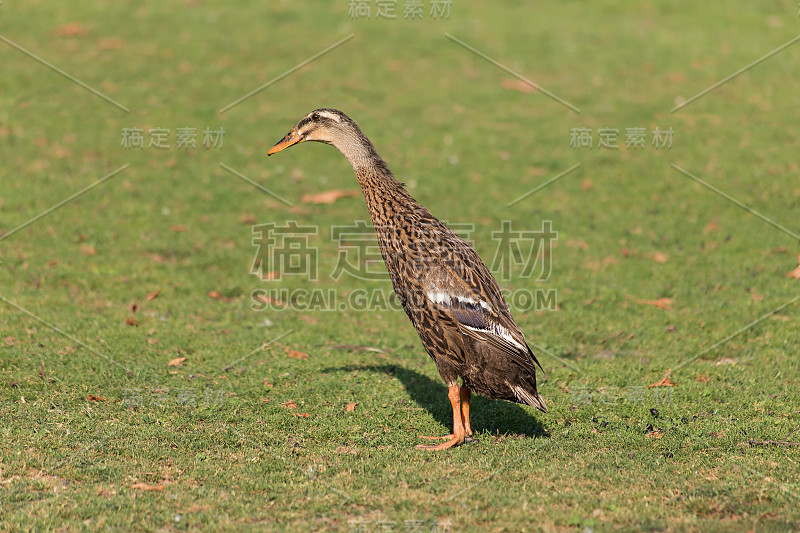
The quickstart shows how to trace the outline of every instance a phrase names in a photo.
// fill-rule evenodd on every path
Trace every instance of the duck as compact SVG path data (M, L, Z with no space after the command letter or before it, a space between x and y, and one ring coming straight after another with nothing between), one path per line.
M415 448L434 451L445 450L475 439L470 423L470 401L472 392L491 399L505 400L531 406L546 414L546 403L537 390L536 368L544 371L510 312L498 283L474 249L410 195L403 182L396 179L371 142L352 119L337 109L321 108L308 113L279 141L266 154L271 155L306 141L325 143L336 147L351 164L362 191L377 236L380 252L390 276L393 289L448 389L448 398L452 408L453 432L447 435L421 438L444 441L437 444L420 444Z

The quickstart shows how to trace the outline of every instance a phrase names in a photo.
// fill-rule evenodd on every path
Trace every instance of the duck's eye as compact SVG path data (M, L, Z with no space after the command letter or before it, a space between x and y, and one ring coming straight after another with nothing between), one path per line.
M311 116L311 120L314 121L318 121L320 117L318 113L313 113Z

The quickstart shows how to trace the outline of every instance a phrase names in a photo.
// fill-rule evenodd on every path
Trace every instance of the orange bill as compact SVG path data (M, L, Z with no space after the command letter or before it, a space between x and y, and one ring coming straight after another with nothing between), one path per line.
M267 153L267 155L271 155L291 146L298 143L302 142L306 139L298 133L297 128L293 128L286 136L272 147Z

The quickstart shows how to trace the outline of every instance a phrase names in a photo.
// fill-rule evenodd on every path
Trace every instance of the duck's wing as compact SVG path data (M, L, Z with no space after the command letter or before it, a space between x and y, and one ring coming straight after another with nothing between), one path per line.
M428 266L424 271L421 280L423 297L441 313L449 314L458 325L461 333L493 348L531 371L535 371L535 365L542 367L528 346L520 329L513 319L498 284L477 254L467 243L452 235L461 242L450 240L446 243L449 250L446 258Z

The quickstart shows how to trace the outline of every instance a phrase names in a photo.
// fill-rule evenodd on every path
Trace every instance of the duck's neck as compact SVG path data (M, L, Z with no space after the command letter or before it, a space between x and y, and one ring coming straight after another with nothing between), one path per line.
M338 136L331 143L348 159L357 175L361 169L369 169L384 164L370 140L356 127L351 134Z
M406 192L404 184L396 179L369 139L359 131L356 135L334 141L333 145L346 157L351 164L364 194L367 206L374 223L377 217L389 217L394 214L417 210L422 207Z
M398 217L402 218L425 209L412 198L405 189L405 185L394 177L381 159L374 167L361 167L354 170L362 190L370 216L375 226L391 226L398 223Z

